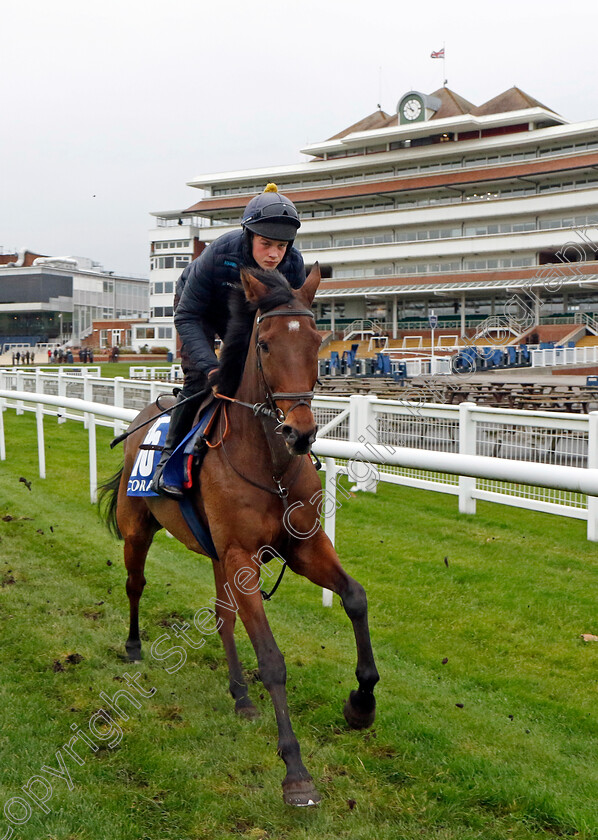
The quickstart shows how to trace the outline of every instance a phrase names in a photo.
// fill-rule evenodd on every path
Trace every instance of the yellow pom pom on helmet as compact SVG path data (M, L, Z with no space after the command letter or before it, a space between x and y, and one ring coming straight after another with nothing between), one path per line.
M267 184L264 190L264 193L267 193L272 192L276 193L278 192L278 188L276 184L271 182Z

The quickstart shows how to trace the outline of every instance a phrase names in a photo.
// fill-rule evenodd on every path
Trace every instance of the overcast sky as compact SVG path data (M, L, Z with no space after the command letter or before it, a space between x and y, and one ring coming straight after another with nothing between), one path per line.
M149 275L148 231L152 226L150 211L184 208L201 196L185 183L200 174L298 162L303 159L298 150L308 143L323 140L375 110L378 104L392 113L400 96L410 88L430 93L442 84L442 62L428 57L445 43L448 86L477 105L515 84L571 121L598 118L598 86L596 82L596 30L598 6L595 1L508 0L498 3L463 0L404 3L396 0L125 0L3 0L0 33L0 243L5 252L23 246L42 254L87 256L118 272Z

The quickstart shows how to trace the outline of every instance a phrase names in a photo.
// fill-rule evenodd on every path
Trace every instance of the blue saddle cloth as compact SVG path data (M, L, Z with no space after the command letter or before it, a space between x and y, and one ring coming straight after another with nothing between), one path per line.
M170 421L170 415L161 416L150 426L142 445L138 453L128 482L127 495L138 497L158 497L149 487L155 470L159 461ZM165 465L163 475L166 484L183 488L185 484L186 472L190 473L190 462L201 447L201 439L209 423L219 406L217 401L206 408L197 423L179 444ZM194 536L210 557L218 559L209 529L202 524L189 497L185 496L179 503L183 516Z

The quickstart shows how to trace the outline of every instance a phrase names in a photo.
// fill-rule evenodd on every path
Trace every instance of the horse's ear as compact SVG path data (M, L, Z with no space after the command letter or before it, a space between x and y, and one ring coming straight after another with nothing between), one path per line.
M321 273L319 265L319 262L315 262L303 286L298 290L297 295L311 308L313 300L321 279Z
M256 278L248 271L244 269L241 269L241 280L246 298L250 303L257 304L268 292L268 288Z

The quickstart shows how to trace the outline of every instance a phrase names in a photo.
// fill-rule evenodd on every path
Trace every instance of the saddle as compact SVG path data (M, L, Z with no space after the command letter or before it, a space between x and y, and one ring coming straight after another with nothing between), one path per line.
M172 454L164 467L163 473L165 484L178 486L188 491L193 486L194 476L198 476L202 462L207 450L207 442L217 416L221 404L211 393L202 404L199 409L194 426L177 447Z
M211 393L200 407L194 426L177 447L164 467L164 474L169 484L173 484L187 490L191 489L194 479L199 476L201 464L207 450L207 440L217 416L221 403ZM158 497L149 486L159 459L167 433L171 415L165 415L157 419L151 426L143 442L140 446L128 483L127 496ZM202 524L188 493L178 504L186 522L197 541L211 558L219 559L208 528Z

